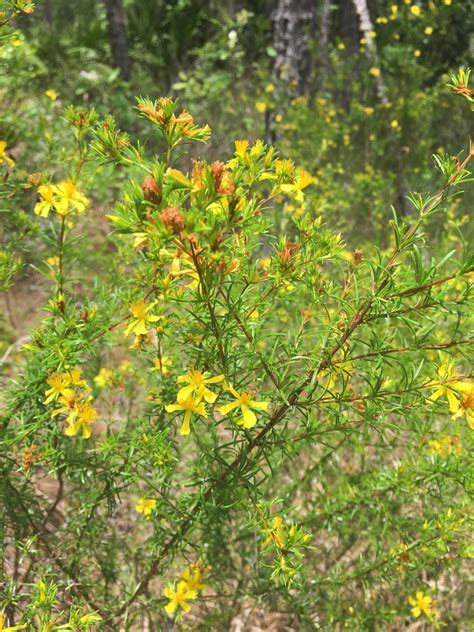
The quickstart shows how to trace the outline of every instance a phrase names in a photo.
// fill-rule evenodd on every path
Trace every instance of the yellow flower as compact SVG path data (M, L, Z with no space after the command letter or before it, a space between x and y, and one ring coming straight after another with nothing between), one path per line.
M414 617L419 617L422 613L429 617L433 614L432 607L432 598L428 595L425 596L423 592L419 591L415 593L415 597L409 596L408 599L409 604L412 606L411 612Z
M65 397L72 392L70 388L71 382L71 376L67 373L65 374L55 373L47 378L47 382L51 388L50 388L45 392L46 398L43 403L47 404L53 401L55 401L61 396Z
M345 50L346 47L344 43L343 42L339 42L341 43L338 43L337 48L340 50Z
M202 582L206 574L205 570L202 567L199 562L197 562L184 570L180 577L180 580L185 582L189 590L196 591L202 591L207 587Z
M418 58L419 57L421 56L421 51L417 49L417 50L414 51L414 56Z
M272 527L263 531L268 535L262 545L265 548L271 544L275 544L278 548L282 549L284 544L284 527L282 519L280 516L274 518Z
M380 72L380 68L376 67L371 67L369 71L370 74L375 77L379 76L381 71Z
M304 201L304 197L303 190L308 186L314 182L314 178L306 171L298 167L297 172L297 177L293 183L284 183L279 185L279 190L283 193L290 195L293 195L294 199L302 204Z
M90 388L86 381L82 377L82 372L80 368L70 369L69 373L71 382L71 385L88 390L90 390Z
M177 398L177 403L165 406L165 410L170 413L178 411L185 411L183 422L179 432L180 435L189 435L190 431L190 423L192 412L205 418L209 417L208 416L204 403L199 399L194 399L191 395L184 399Z
M54 203L54 207L59 215L64 216L71 210L75 210L79 213L83 212L87 207L89 203L88 199L81 193L77 189L76 185L69 179L60 182L57 186L55 192L57 198Z
M172 615L178 607L181 607L184 612L189 612L190 607L187 601L195 599L197 596L196 590L190 590L185 581L179 581L176 590L174 585L170 585L165 588L163 593L166 598L170 600L164 609L168 614Z
M34 209L34 213L42 217L48 217L49 213L54 207L55 201L56 187L52 185L46 184L47 185L42 185L38 188L38 192L41 198L41 200L35 205Z
M13 632L17 630L22 630L26 629L27 625L18 625L10 627L4 627L5 621L5 617L4 613L0 613L0 632Z
M147 335L150 328L147 324L158 322L162 317L148 313L156 305L157 301L148 304L142 299L133 303L130 307L130 311L134 319L129 324L125 330L125 334L126 336L133 332L136 336L143 335Z
M415 16L417 17L421 15L421 8L417 5L412 5L410 8L411 13Z
M50 99L53 101L54 101L58 98L58 94L57 93L54 89L49 89L45 91L45 95Z
M257 101L255 105L255 107L259 113L265 113L267 108L267 107L265 103L261 101Z
M5 154L5 152L7 145L6 141L1 140L0 143L0 165L4 162L11 167L13 167L15 163L14 162L9 156Z
M431 401L435 401L442 396L446 396L449 405L449 409L452 414L457 413L460 406L460 402L458 396L459 392L469 392L472 388L471 383L464 381L454 381L458 375L457 371L454 369L454 365L448 361L445 361L438 369L439 382L432 384L430 383L426 385L431 388L437 388L433 395L428 399ZM449 380L454 380L446 384L443 383Z
M137 503L135 507L136 512L144 514L144 516L149 516L156 507L156 500L152 499L140 498Z
M444 0L444 4L447 6L450 6L452 4L452 0Z
M243 391L239 393L229 384L228 389L235 398L233 402L218 407L219 412L223 415L226 415L233 410L240 408L243 417L236 423L248 429L254 427L257 421L257 418L255 414L251 409L264 410L268 410L268 402L258 401L253 400L252 396L249 392Z
M433 31L434 31L433 27L429 26L428 26L424 28L424 33L429 36L432 35Z
M161 356L161 358L156 358L154 361L154 368L150 369L153 371L159 371L163 375L167 375L169 372L169 367L173 365L172 359L168 356Z
M65 180L60 182L57 186L48 184L38 187L38 192L41 198L34 208L34 213L43 217L48 217L50 211L54 209L59 215L64 216L70 211L74 209L80 213L83 212L88 205L88 200L83 194L78 191L76 185L70 180Z
M244 159L247 153L247 150L249 145L249 141L247 140L236 140L235 143L235 153L239 158Z
M68 420L68 425L63 433L68 436L76 436L82 429L82 437L85 439L89 439L92 433L90 425L97 418L97 412L88 401L77 404L74 413Z
M458 409L453 416L453 420L464 415L466 416L466 419L470 428L474 430L474 384L470 385L467 389L465 382L463 387L464 391L460 396L460 401L458 404Z
M459 456L462 452L462 447L458 436L452 435L440 435L437 439L431 440L429 443L432 453L437 455L442 458L445 458L452 454Z
M179 400L184 400L194 394L200 400L204 399L208 403L214 403L217 398L217 394L208 389L206 385L218 383L224 381L224 375L219 375L211 378L208 372L203 373L198 370L190 370L187 374L177 377L177 383L188 383L188 385L181 388L178 393L177 398Z
M393 129L397 129L399 127L399 123L398 120L394 119L390 122L390 124Z
M99 370L99 372L94 378L94 382L98 388L104 388L111 385L113 382L113 371L104 367Z

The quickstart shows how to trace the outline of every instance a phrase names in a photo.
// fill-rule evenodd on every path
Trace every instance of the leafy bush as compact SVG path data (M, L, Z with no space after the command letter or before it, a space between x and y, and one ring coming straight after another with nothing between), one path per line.
M283 613L282 624L298 629L395 630L420 617L433 628L464 629L471 620L466 584L474 550L470 544L474 383L469 363L471 349L473 256L452 219L458 195L470 181L471 148L463 156L435 155L439 186L434 193L411 193L411 214L392 212L390 240L351 251L331 224L331 206L322 217L307 203L319 181L262 141L236 140L233 153L223 161L208 162L198 155L212 132L170 98L139 98L135 110L149 129L145 137L158 155L119 129L115 121L81 105L66 108L60 127L60 148L52 137L48 161L41 151L12 160L8 144L1 145L2 204L21 198L22 216L4 213L7 240L2 241L2 290L7 290L18 276L21 253L45 289L41 323L3 352L4 384L0 435L3 560L0 628L39 630L227 629L247 607ZM454 90L472 101L466 71L451 80ZM446 213L448 234L435 241L432 234ZM374 183L370 170L354 189L360 195ZM24 221L27 242L18 239Z

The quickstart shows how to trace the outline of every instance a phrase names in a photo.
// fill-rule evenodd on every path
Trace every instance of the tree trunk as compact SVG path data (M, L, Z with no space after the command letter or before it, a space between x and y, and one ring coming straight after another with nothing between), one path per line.
M274 29L274 47L277 53L275 60L275 76L289 82L292 93L299 95L304 94L309 78L309 71L311 64L311 60L309 48L309 39L315 15L315 0L279 0L273 19Z
M286 98L305 94L310 79L311 71L311 58L309 43L314 26L315 18L315 0L278 0L273 16L273 44L276 54L273 70L273 78L277 84L286 84L284 93L279 94L281 90L277 90L276 101L283 104ZM266 116L266 142L275 143L274 117L276 111Z
M374 30L366 0L353 0L354 7L359 19L360 29L366 41L367 51L372 64L379 69L379 74L375 76L375 78L377 93L382 102L387 103L386 90L382 73L380 68L380 64L376 45L374 39L371 34Z
M329 60L328 51L330 31L330 22L331 0L323 0L321 10L319 37L319 48L320 70L320 83L323 84L328 75L329 67Z
M120 69L120 74L123 80L128 81L131 77L131 63L128 50L125 13L122 0L104 0L107 15L109 39L111 48L113 65Z
M53 24L53 13L52 9L51 0L44 0L43 7L43 14L46 21L49 27L51 28Z

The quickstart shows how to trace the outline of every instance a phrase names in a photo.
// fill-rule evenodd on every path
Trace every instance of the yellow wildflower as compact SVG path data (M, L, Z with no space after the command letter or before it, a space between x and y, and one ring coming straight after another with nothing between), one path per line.
M420 57L422 53L421 52L421 51L417 49L417 50L414 51L414 56L418 58L419 57Z
M255 107L259 113L265 113L267 108L267 107L265 103L261 101L257 101L255 105Z
M474 383L467 388L465 384L462 388L466 390L461 393L457 411L453 414L453 419L455 419L465 415L467 421L470 428L474 430Z
M94 378L94 382L98 388L104 388L111 385L113 382L113 371L104 367L99 370L99 372Z
M45 91L45 95L50 99L53 101L54 101L58 98L58 94L57 93L54 89L49 89Z
M150 328L147 324L158 322L162 317L155 315L149 313L157 303L157 301L147 304L142 298L132 304L130 307L130 311L134 319L129 324L125 330L125 334L126 336L133 332L136 336L143 335L147 335Z
M422 613L429 617L433 614L432 607L432 598L428 595L425 596L423 592L419 591L415 593L415 597L409 596L408 599L409 604L412 606L411 612L414 617L419 617Z
M202 591L207 587L202 582L206 573L198 561L196 563L185 569L181 575L180 580L185 582L189 590L196 591Z
M41 198L41 200L35 205L34 209L34 213L42 217L48 217L50 211L54 209L55 201L56 187L52 185L46 184L47 185L42 185L38 188L38 192Z
M424 28L424 33L429 36L432 35L433 31L434 31L433 27L429 26L428 26Z
M444 4L447 6L450 6L452 4L452 0L444 0Z
M279 188L282 193L289 194L293 194L295 200L301 203L305 202L304 201L304 197L303 190L308 186L314 182L314 178L306 171L302 169L298 168L297 171L297 176L294 183L285 183L281 184Z
M187 602L196 598L197 594L196 590L190 590L185 581L179 581L176 590L174 585L170 585L165 588L163 593L166 598L170 600L168 604L164 608L167 613L171 615L175 612L179 605L185 613L189 612L190 608L189 604Z
M458 436L452 435L440 435L439 437L429 442L430 447L432 453L442 458L445 458L451 455L459 456L462 452L462 447Z
M136 512L144 514L146 517L150 515L156 506L156 500L152 499L140 498L137 503L135 507Z
M247 140L236 140L235 143L235 154L240 158L243 160L247 154L247 152L249 145L249 141Z
M89 439L92 433L90 425L97 418L97 412L88 401L77 404L74 415L67 420L69 424L64 431L65 435L70 436L76 436L82 429L82 437L85 439Z
M220 375L213 377L208 377L211 375L206 372L204 373L198 370L190 370L187 374L177 377L177 383L188 383L188 385L181 388L178 393L177 398L179 400L184 400L194 394L196 395L199 400L203 399L208 403L214 403L217 398L217 394L207 388L206 384L215 384L224 381L224 375Z
M454 367L453 363L446 361L438 368L439 383L427 384L428 387L437 389L429 399L431 401L435 401L441 397L446 396L449 405L449 409L452 414L456 414L460 407L459 392L469 392L472 388L470 383L466 381L455 381L458 374ZM454 380L451 382L447 381Z
M398 120L394 119L390 122L390 124L393 129L397 129L399 127L399 123Z
M70 180L65 180L56 185L45 184L37 188L41 199L34 207L34 213L45 218L48 217L50 211L54 209L59 215L64 216L70 211L74 209L80 213L83 212L89 203L86 197L78 191L76 185Z
M8 627L4 627L5 621L5 617L4 613L0 613L0 632L13 632L18 630L22 630L26 629L27 625L19 625Z
M192 413L199 415L205 418L208 416L204 403L198 398L194 399L191 395L184 399L178 397L176 403L165 406L165 410L170 413L178 411L183 411L185 412L182 425L179 431L179 435L189 435L190 431L190 422Z
M64 216L71 210L75 210L80 213L86 209L89 203L88 199L81 193L77 189L76 185L70 179L59 182L55 190L57 197L54 203L54 207L59 215Z
M267 537L262 545L264 548L274 543L278 548L282 549L284 544L284 527L282 518L279 515L274 518L273 524L271 528L265 529L264 533L266 533Z
M415 16L417 17L421 15L421 8L417 5L412 5L410 8L411 13Z
M71 376L67 373L65 374L55 373L47 378L47 382L51 388L50 388L45 392L46 398L43 403L47 404L58 399L61 396L67 396L71 391L70 387L71 383Z
M169 372L169 367L173 365L172 359L168 356L161 356L161 358L156 358L154 361L154 367L150 370L155 371L159 371L163 375L167 375Z
M6 141L0 140L0 165L4 162L11 167L13 167L15 163L14 162L5 152L7 145Z
M246 391L239 392L234 389L232 385L228 385L228 389L235 398L235 401L223 405L218 408L219 412L223 415L226 415L233 410L240 408L243 417L236 423L248 429L254 427L257 421L257 418L255 414L251 409L264 410L268 410L268 402L260 401L256 401L252 399L252 395Z

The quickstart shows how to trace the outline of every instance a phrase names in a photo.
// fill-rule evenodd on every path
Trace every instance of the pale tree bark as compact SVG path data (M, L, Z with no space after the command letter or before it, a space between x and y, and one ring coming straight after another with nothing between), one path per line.
M330 30L330 22L331 0L323 0L322 2L320 19L319 40L320 75L320 83L324 83L324 82L328 75L329 69L329 57L328 53Z
M115 67L119 68L121 77L126 81L131 78L131 63L129 55L126 26L126 18L122 0L104 0L107 14L108 30L114 68Z
M273 16L273 44L276 54L273 70L273 77L278 86L285 86L284 91L277 89L277 101L284 106L285 100L292 97L302 95L306 92L311 73L311 57L309 43L313 32L315 20L315 0L278 0ZM266 141L272 144L276 139L274 124L274 118L275 112L267 113L266 118Z
M374 30L367 3L367 0L352 0L354 7L359 19L360 29L367 43L366 45L368 54L372 65L380 70L379 74L374 77L376 83L377 93L382 102L387 103L386 89L381 70L379 58L375 41L371 34Z
M277 77L288 82L293 93L297 95L303 94L308 81L311 62L309 47L309 42L312 26L314 22L315 6L314 0L279 0L276 9L273 20L274 28L274 47L276 51L275 66L274 70Z

